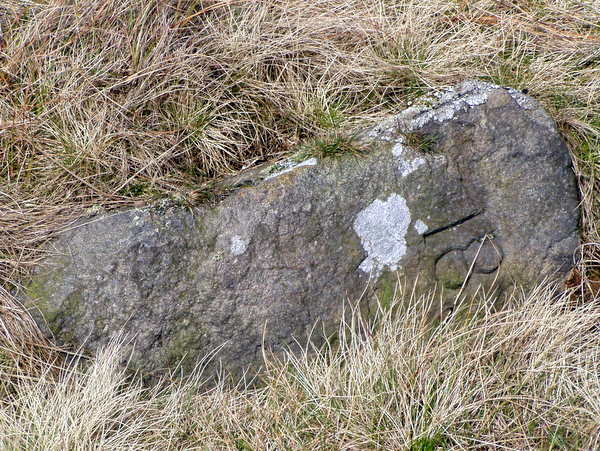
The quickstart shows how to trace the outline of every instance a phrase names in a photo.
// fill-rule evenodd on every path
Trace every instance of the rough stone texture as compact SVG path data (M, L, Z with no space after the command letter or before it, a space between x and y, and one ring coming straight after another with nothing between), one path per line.
M361 133L359 141L368 153L323 160L312 158L295 166L290 162L271 169L259 168L236 177L231 183L243 187L216 206L190 209L170 205L130 210L84 220L53 243L57 254L38 269L23 297L40 308L52 333L61 341L95 350L123 330L135 345L132 364L147 371L173 366L182 359L187 369L212 348L222 346L218 356L227 369L239 370L260 364L262 346L277 351L303 341L318 321L328 334L334 331L345 303L359 298L371 276L382 297L386 296L398 273L425 286L443 285L449 304L468 276L467 289L496 280L500 290L516 282L528 285L545 275L566 273L578 242L577 192L569 154L553 123L533 99L513 90L475 82L467 82Z

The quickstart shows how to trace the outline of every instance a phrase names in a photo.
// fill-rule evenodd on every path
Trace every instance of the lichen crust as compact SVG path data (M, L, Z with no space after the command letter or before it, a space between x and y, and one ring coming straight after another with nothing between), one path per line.
M367 256L360 265L359 269L377 279L384 269L394 271L398 269L399 263L406 253L407 249L406 236L411 219L410 211L403 197L394 193L389 196L387 200L381 200L377 199L358 214L353 225L355 231L361 241L362 246Z
M289 172L300 167L309 166L314 166L318 164L317 158L313 157L304 161L297 163L290 161L283 163L284 169L281 170L266 177L265 180L269 180L277 177L281 175Z

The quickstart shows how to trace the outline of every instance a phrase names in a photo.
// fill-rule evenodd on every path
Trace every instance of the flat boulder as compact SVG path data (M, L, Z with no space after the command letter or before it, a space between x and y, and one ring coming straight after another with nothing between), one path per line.
M578 194L569 153L552 120L534 100L518 91L470 80L416 105L355 136L352 150L328 159L308 152L274 166L259 167L230 179L234 192L217 204L188 208L166 203L82 219L52 243L52 254L39 267L21 295L26 304L38 308L40 324L61 343L95 350L120 334L131 341L131 365L148 373L181 365L188 370L213 349L220 348L210 368L221 366L235 373L260 367L263 348L276 352L305 343L310 334L317 343L323 334L334 334L345 307L361 298L365 309L373 308L371 292L361 297L367 285L385 304L399 276L424 288L442 288L447 308L458 293L494 285L499 294L516 283L528 287L547 275L562 276L569 270L578 241Z

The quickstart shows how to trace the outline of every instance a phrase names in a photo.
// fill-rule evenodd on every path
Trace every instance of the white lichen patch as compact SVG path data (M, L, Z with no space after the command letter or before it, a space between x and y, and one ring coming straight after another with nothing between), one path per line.
M406 149L405 142L405 138L401 136L398 140L398 141L392 148L392 154L397 158L401 158Z
M396 158L398 162L398 170L402 176L406 176L413 172L420 167L426 163L426 160L420 157L415 158L410 160L404 155L408 153L406 147L404 144L404 139L403 139L392 147L392 153Z
M518 103L520 107L526 110L530 110L539 107L539 106L534 99L523 93L512 88L507 88L508 92L514 100Z
M396 121L407 133L421 128L431 121L443 122L453 119L457 113L487 102L490 95L494 90L503 89L514 99L521 108L529 110L537 107L536 103L533 99L514 89L510 88L503 88L497 85L474 80L470 80L462 83L456 88L451 88L439 93L434 94L437 98L439 102L432 106L417 104L405 110L396 117ZM429 104L432 98L427 98Z
M407 252L406 235L410 222L410 212L404 198L397 194L392 194L386 201L376 200L358 214L354 222L353 226L367 255L364 261L360 264L359 269L377 278L382 270L386 268L393 271L398 269L399 262Z
M402 176L406 176L413 172L427 162L422 158L417 158L410 161L406 161L400 160L398 168Z
M366 131L364 135L366 138L375 139L383 141L391 142L395 140L396 132L396 123L395 118L391 118L386 120Z
M238 256L243 254L246 252L248 244L249 244L249 240L245 239L235 234L231 239L231 243L230 250L233 255Z
M459 112L474 106L480 105L486 102L491 91L498 88L497 86L485 83L472 81L466 81L457 90L451 89L438 95L439 99L439 104L433 108L423 110L412 119L409 124L410 131L421 128L429 122L433 120L440 122L444 122L451 119Z
M265 180L272 179L281 175L289 172L300 167L309 166L313 166L318 164L317 158L312 158L308 159L299 163L294 163L296 162L289 161L282 163L283 169L277 172L266 177Z
M135 215L132 221L135 226L142 226L144 223L144 218L140 217L142 216Z
M419 235L423 235L425 233L429 230L429 227L421 220L419 219L415 221L414 227L415 229Z

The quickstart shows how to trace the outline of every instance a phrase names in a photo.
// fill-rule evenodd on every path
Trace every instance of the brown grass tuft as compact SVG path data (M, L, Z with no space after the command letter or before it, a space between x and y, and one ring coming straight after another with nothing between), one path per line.
M0 372L5 382L18 375L19 384L4 384L6 394L0 414L0 443L9 448L63 449L68 446L118 448L184 447L191 443L216 448L344 447L349 448L452 446L457 447L551 447L565 442L577 447L598 448L599 408L597 335L587 332L599 320L593 306L600 277L600 181L600 8L594 0L326 0L320 1L88 0L4 0L0 6L0 286ZM218 178L289 153L300 142L317 142L340 131L368 125L400 110L426 91L448 87L469 77L526 90L549 110L569 144L581 192L583 246L570 284L589 302L564 315L543 290L504 314L485 313L482 319L451 322L425 341L418 314L410 311L404 322L392 322L367 340L354 335L337 350L309 362L304 357L273 366L269 386L263 391L229 391L222 388L200 395L193 383L161 394L130 385L113 365L114 355L101 356L89 369L66 370L67 378L35 378L65 364L10 293L45 254L42 245L77 218L97 211L143 204L168 195L192 203Z
M571 143L584 197L586 241L597 241L598 190L595 179L599 158L599 93L600 11L593 2L483 0L479 1L330 0L318 2L291 0L278 2L170 0L10 1L2 3L0 62L0 256L0 280L12 284L40 259L39 245L74 218L86 214L89 208L126 206L170 195L194 202L194 192L211 180L289 152L300 140L322 136L340 129L368 124L402 108L427 89L438 89L472 77L526 89L552 112Z
M278 359L267 357L267 371L262 388L232 387L222 383L209 389L204 385L201 369L186 380L148 389L119 369L119 349L111 347L89 363L63 368L62 378L24 378L0 399L0 443L3 449L71 449L391 449L597 449L600 444L600 378L597 371L600 358L599 304L572 306L569 293L559 296L549 283L527 295L515 291L506 310L493 313L487 294L461 303L444 323L432 324L427 313L438 304L435 295L418 297L399 286L390 310L381 310L374 321L367 323L355 313L349 323L340 326L338 346L328 342L323 348ZM0 382L7 378L0 370Z

